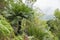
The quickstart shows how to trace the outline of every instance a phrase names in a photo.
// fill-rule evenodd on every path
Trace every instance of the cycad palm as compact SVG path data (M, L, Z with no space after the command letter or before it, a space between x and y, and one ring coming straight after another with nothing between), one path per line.
M20 28L16 30L19 32L18 30L22 29L21 28L21 20L24 18L30 20L30 18L31 18L33 14L32 9L27 6L21 2L22 3L18 3L10 2L9 7L8 5L8 9L7 7L6 10L1 14L4 16L8 19L13 27L15 27Z

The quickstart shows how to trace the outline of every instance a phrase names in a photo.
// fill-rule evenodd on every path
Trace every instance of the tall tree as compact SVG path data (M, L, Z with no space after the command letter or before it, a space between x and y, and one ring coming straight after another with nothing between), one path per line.
M24 18L30 20L30 19L34 13L33 13L32 9L27 6L22 2L21 1L17 1L17 3L16 3L13 1L9 1L9 3L5 10L2 14L6 19L8 19L13 27L13 28L17 28L17 32L16 33L21 33L20 29L21 29L21 20ZM19 32L19 31L20 31L20 32Z
M50 31L52 31L52 33L60 39L60 13L59 9L56 9L55 12L54 17L55 15L55 18L51 20L50 20L47 22L49 27L50 27Z

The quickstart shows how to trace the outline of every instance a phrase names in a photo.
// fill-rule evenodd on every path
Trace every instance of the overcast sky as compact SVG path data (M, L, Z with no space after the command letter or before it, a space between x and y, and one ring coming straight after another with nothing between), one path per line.
M52 17L52 20L54 16L53 16L55 9L59 8L60 10L60 0L37 0L37 2L35 2L34 7L36 7L40 8L43 13L45 14L44 19L51 19Z
M38 7L47 15L53 15L54 10L58 8L60 9L60 0L37 0L37 1L34 6Z

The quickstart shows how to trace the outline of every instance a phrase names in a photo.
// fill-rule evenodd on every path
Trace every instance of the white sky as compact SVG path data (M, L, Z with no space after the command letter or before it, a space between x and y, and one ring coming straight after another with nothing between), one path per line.
M33 5L37 7L38 7L47 15L53 15L54 10L57 8L59 8L60 10L60 0L37 0L37 2Z
M53 16L55 9L59 8L60 10L60 0L37 0L37 1L34 5L34 7L36 7L40 8L43 13L45 14L44 19L51 19L55 16ZM26 0L24 0L24 1L25 1Z

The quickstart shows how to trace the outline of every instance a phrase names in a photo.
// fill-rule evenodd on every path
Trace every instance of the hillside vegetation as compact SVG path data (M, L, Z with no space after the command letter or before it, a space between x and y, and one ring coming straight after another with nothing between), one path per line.
M0 0L0 5L1 3L0 8L0 40L60 40L60 10L58 9L55 10L54 14L55 18L48 20L39 19L43 16L45 15L41 13L40 12L36 11L38 9L34 9L31 7L28 6L30 5L26 5L26 4L21 1L23 0L16 0L18 1L10 0ZM35 0L30 0L31 3L37 1Z

